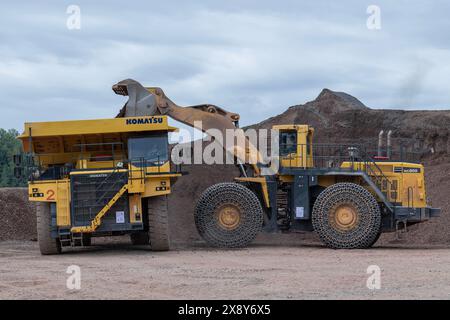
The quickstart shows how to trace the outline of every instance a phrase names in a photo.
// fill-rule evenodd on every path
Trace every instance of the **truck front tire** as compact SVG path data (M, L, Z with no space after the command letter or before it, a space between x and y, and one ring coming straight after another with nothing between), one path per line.
M37 231L38 240L40 251L42 255L48 255L57 254L61 253L61 244L58 238L51 238L51 223L52 225L51 216L51 203L45 202L37 202L36 205Z
M148 198L148 224L149 228L148 235L150 242L151 250L156 251L168 251L170 248L169 232L168 215L168 200L166 195L153 197Z

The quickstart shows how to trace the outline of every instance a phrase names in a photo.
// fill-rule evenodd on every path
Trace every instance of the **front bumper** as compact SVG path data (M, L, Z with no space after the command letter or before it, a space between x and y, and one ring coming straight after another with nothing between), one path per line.
M400 220L410 222L419 222L429 220L430 218L439 217L441 209L439 208L426 207L424 208L413 208L397 206L394 209L394 214L395 220Z

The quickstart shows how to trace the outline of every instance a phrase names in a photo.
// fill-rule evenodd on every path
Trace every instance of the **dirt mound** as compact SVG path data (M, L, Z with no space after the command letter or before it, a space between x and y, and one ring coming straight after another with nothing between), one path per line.
M426 167L425 172L426 179L427 197L430 203L435 207L441 207L441 216L419 224L409 227L408 232L401 235L401 240L397 241L394 233L384 234L380 239L379 244L396 243L409 245L420 244L437 244L450 245L450 200L449 196L450 192L450 158L446 158L445 162L436 164L430 163L425 163Z
M37 238L36 231L36 219L34 205L28 201L27 192L27 188L1 188L0 191L0 240L34 240Z
M193 213L196 201L204 190L208 187L219 182L233 181L233 178L239 176L238 169L233 165L186 165L182 167L188 174L179 178L173 187L173 192L169 199L169 223L171 227L171 240L178 242L185 242L189 243L194 242L200 239L195 226Z

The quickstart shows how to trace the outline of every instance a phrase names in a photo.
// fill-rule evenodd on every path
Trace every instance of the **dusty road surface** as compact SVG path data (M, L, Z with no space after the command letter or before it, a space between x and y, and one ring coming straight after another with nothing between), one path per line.
M331 250L315 244L307 245L301 244L277 245L270 241L260 241L248 248L236 250L218 250L207 248L202 244L184 248L180 246L169 252L152 252L143 247L132 247L125 242L117 244L102 244L56 256L40 256L36 242L26 241L0 242L0 299L87 299L91 298L112 299L317 299L403 299L410 298L415 299L450 298L450 249L443 247L398 248L393 246L373 248L369 250ZM81 269L81 290L70 290L66 288L67 268L71 265L78 265ZM369 276L366 272L369 265L378 265L381 270L381 290L369 290L365 284Z

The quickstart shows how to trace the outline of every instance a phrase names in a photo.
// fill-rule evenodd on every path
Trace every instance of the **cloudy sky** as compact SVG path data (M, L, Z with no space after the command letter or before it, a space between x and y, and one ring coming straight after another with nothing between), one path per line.
M289 106L312 100L324 88L350 93L372 108L450 109L450 18L449 1L363 1L267 1L263 0L193 1L56 1L10 1L2 3L0 15L0 106L1 110L0 127L21 129L25 121L102 118L114 117L127 98L112 94L111 85L125 78L133 78L148 86L161 86L172 100L181 105L212 103L241 114L242 125L250 124L282 112ZM81 12L80 29L69 29L66 22L73 16L66 11L69 5L77 5ZM380 29L368 28L367 21L371 15L366 10L371 4L380 7Z

